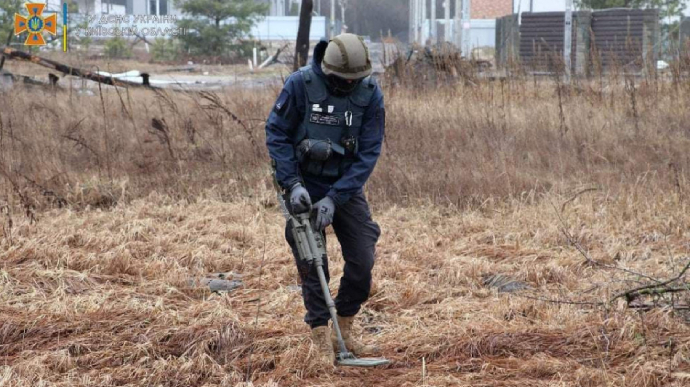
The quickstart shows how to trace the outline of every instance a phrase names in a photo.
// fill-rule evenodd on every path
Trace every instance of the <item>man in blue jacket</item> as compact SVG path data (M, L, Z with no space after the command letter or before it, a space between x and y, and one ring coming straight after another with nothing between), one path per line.
M372 355L378 350L357 340L352 330L354 318L370 294L375 247L381 229L372 219L368 204L363 193L363 187L373 170L380 154L384 135L385 113L382 91L370 76L372 69L368 48L361 38L353 34L341 34L329 42L321 41L315 48L312 63L291 75L287 80L271 112L266 126L267 144L270 156L275 161L278 184L285 190L289 209L293 214L312 211L315 228L322 232L331 224L341 246L345 264L338 294L335 300L339 323L347 348L356 355ZM312 338L318 349L320 362L332 365L335 359L333 341L335 336L328 324L330 317L315 268L300 260L291 234L286 227L286 238L295 257L302 284L302 293L306 311L305 321L312 329ZM328 265L325 261L324 269L328 279Z

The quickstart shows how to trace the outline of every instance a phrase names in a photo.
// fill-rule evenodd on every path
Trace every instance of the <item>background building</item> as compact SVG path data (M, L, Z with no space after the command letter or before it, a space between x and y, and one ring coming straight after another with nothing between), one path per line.
M511 14L511 10L513 5L513 0L474 0L472 3L472 7L471 11L473 19L494 19Z

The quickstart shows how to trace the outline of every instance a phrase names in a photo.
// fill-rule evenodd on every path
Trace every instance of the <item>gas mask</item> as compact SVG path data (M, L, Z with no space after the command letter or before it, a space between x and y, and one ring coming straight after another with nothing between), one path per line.
M340 97L348 95L352 93L363 79L353 80L349 80L339 77L335 75L327 75L327 84L330 92L334 95Z

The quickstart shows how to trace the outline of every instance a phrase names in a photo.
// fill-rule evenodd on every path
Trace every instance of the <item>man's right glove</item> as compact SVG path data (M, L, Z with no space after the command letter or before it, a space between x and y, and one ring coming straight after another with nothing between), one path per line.
M311 211L312 203L308 191L299 183L291 188L290 195L290 204L293 214L299 214Z
M319 201L315 204L316 218L314 226L317 231L322 231L333 222L335 208L335 204L330 197L326 196L326 197Z

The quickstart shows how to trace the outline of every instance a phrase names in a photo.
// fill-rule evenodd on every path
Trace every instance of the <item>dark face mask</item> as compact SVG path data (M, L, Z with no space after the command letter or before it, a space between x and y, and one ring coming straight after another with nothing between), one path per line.
M346 80L337 76L333 75L327 76L329 88L330 92L337 96L343 96L348 95L354 91L361 81L362 80Z

